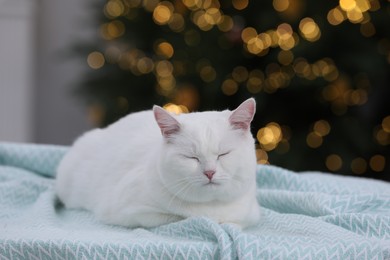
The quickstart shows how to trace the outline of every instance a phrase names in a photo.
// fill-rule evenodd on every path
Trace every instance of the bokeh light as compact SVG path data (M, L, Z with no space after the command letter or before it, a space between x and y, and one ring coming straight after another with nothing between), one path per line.
M233 108L246 98L254 95L258 105L253 124L252 132L256 138L256 152L258 163L266 164L271 163L298 170L316 169L338 173L387 178L383 173L390 169L387 162L390 145L390 112L382 107L388 94L388 67L390 63L390 41L387 28L389 14L385 2L376 0L359 0L319 1L313 4L307 0L285 0L259 1L237 0L222 1L216 0L106 0L101 7L102 19L97 30L99 39L92 43L85 55L93 77L85 83L85 90L93 97L87 100L104 99L99 102L93 102L90 114L93 122L104 125L130 112L145 109L147 105L157 103L173 113Z

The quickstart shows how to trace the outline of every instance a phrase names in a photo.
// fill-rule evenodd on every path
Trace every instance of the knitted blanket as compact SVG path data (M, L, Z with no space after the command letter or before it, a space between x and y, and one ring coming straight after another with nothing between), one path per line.
M54 191L55 169L68 147L44 145L5 143L0 143L0 259L390 259L390 183L360 178L345 177L315 172L296 173L288 170L272 166L259 165L257 169L257 197L262 209L262 220L257 226L244 230L233 224L219 224L205 217L195 217L178 222L150 229L133 229L102 224L88 211L65 209L58 201Z

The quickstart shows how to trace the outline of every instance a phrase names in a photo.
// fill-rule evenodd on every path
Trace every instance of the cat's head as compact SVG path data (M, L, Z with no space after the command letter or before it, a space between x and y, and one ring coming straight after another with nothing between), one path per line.
M256 105L255 100L251 98L242 103L238 108L233 111L226 110L221 112L201 112L186 114L174 115L155 105L153 110L156 121L161 131L163 143L160 160L160 176L161 180L169 192L182 199L188 201L199 202L231 200L240 196L255 184L255 176L256 162L253 138L250 131L250 124L255 113Z

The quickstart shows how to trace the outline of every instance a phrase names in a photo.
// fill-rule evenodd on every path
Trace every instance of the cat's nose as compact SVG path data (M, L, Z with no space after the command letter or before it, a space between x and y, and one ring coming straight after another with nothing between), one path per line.
M214 173L215 175L215 171L213 170L206 170L208 171L204 171L204 175L211 181L211 178L212 180Z

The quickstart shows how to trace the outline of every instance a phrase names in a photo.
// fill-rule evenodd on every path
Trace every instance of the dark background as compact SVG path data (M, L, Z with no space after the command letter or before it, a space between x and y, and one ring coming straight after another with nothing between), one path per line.
M257 112L251 128L257 141L257 152L259 163L269 163L297 171L317 170L386 180L390 181L390 108L389 104L390 20L390 9L388 1L366 0L317 1L293 0L254 1L238 0L221 1L198 0L159 1L155 0L111 0L95 2L90 8L96 12L95 26L99 36L89 41L75 42L73 52L84 57L90 67L83 80L74 89L74 93L89 106L89 119L97 126L105 126L132 112L150 108L154 103L178 112L232 109L251 96L257 99Z

